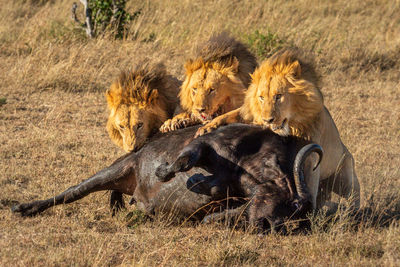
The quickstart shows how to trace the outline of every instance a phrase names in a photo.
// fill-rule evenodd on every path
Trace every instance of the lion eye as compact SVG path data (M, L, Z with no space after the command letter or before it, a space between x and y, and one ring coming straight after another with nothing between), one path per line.
M118 125L118 126L122 131L125 127L123 125Z
M137 128L140 129L143 125L143 123L141 121L139 124L138 122Z
M259 96L259 99L262 103L264 101L264 97L263 96Z
M283 94L276 94L274 97L275 101L279 101L281 99L282 95Z
M213 93L214 91L215 93L215 89L213 88L209 88L209 94Z

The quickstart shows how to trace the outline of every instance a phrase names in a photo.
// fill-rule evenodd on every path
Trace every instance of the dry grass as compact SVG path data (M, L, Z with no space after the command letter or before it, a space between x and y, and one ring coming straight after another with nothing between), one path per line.
M68 15L72 1L58 0L50 1L1 1L0 20L0 186L0 266L93 265L247 265L376 265L395 266L400 264L400 160L400 81L400 1L323 1L319 0L285 1L130 1L130 11L141 9L142 13L132 26L127 40L117 41L107 38L88 40L72 23ZM120 70L145 57L166 62L171 73L182 78L184 60L198 42L207 38L213 31L227 30L244 42L250 43L256 31L265 36L271 33L285 45L294 45L315 51L319 69L323 77L323 94L345 142L356 159L357 172L362 186L362 214L356 218L345 217L345 210L332 219L316 214L310 233L286 236L272 235L260 237L222 225L170 225L161 221L132 224L126 221L127 211L112 219L107 204L107 193L97 193L70 205L56 207L35 218L21 218L12 214L9 209L13 203L48 197L76 183L110 163L123 153L109 141L105 128L107 113L103 93ZM251 48L257 53L264 51L256 41Z

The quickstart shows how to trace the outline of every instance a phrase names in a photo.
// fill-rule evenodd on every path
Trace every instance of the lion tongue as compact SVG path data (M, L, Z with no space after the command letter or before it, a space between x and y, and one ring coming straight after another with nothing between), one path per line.
M200 114L203 120L206 120L207 118L204 114Z

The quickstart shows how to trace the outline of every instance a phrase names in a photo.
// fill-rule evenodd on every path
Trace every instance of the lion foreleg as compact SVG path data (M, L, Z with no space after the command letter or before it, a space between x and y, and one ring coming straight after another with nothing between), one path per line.
M198 129L196 133L195 137L201 136L212 131L220 126L242 121L241 120L240 114L240 110L238 107L238 109L228 112L215 118L214 119Z

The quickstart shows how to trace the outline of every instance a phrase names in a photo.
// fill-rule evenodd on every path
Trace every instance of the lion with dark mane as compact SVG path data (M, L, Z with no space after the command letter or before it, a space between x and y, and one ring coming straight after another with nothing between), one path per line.
M321 207L330 197L332 191L345 198L351 198L353 207L357 209L360 205L360 186L354 168L354 160L351 154L342 142L337 128L328 110L324 105L322 93L318 88L318 78L312 63L306 60L299 50L289 49L283 49L264 61L261 65L252 75L252 82L247 91L243 105L239 108L216 118L198 131L196 135L202 135L221 125L237 122L251 123L268 127L278 134L284 136L291 135L303 138L319 144L324 148L324 157L320 166L314 171L310 165L306 167L307 184L313 199L314 208Z
M171 131L191 125L206 122L217 116L237 108L243 104L244 94L251 80L250 75L257 66L256 58L252 55L244 45L225 33L213 36L203 45L198 50L194 59L190 59L185 63L186 75L179 94L180 103L184 111L173 118L165 122L160 129L163 132Z
M181 82L167 73L163 64L149 64L141 63L131 70L122 72L119 77L111 86L106 93L107 102L110 113L107 124L107 130L112 141L127 152L134 151L142 147L148 138L158 131L159 127L168 119L172 117L179 103L177 97Z

